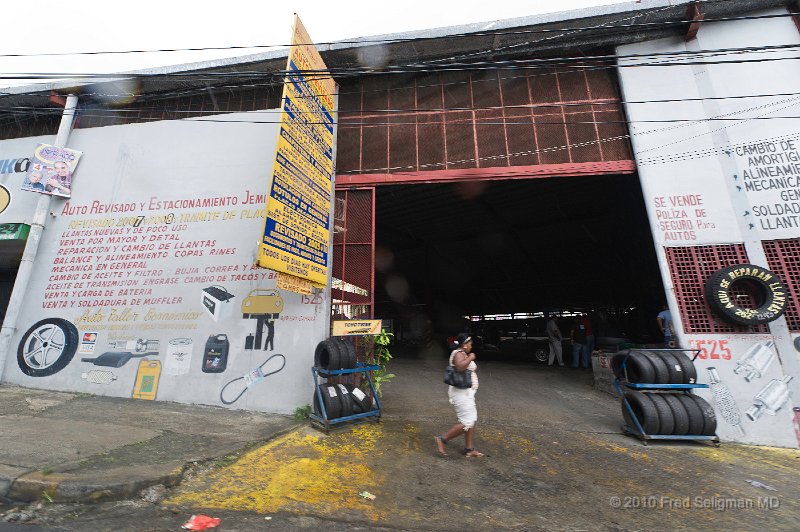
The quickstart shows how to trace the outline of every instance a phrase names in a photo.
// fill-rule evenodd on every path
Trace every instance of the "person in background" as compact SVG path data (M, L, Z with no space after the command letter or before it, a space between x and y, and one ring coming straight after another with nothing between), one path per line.
M440 456L446 456L446 446L450 440L464 434L465 438L465 444L464 453L467 458L481 457L485 455L474 449L474 441L475 425L477 421L477 412L475 398L478 387L478 380L476 372L477 366L475 362L476 355L471 352L473 343L471 336L466 333L460 333L457 338L449 362L458 372L471 371L472 388L461 389L448 385L448 396L450 404L455 407L457 423L451 427L444 436L435 436L435 442Z
M549 341L550 352L548 364L552 366L555 360L557 360L559 366L564 366L562 358L562 334L557 324L556 319L554 314L551 314L546 326L546 330Z
M676 346L673 339L673 331L674 333L673 322L670 310L666 304L662 304L662 311L658 314L656 319L660 330L664 339L664 347L668 348Z
M587 354L586 354L588 362L587 363L587 367L591 367L591 356L594 350L595 344L595 338L592 323L589 317L586 313L583 313L581 317L581 323L585 331L586 337L586 348Z
M571 368L576 369L580 366L586 368L590 367L590 352L588 351L586 330L581 318L578 317L574 319L570 335L571 337L573 348Z

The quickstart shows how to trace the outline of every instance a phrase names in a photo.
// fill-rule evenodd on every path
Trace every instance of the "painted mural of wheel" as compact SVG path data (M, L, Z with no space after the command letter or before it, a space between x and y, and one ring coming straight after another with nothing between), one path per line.
M537 363L547 363L549 356L549 348L545 346L539 346L534 349L534 358Z
M705 296L709 306L720 318L739 325L754 326L772 322L784 314L788 301L786 288L783 282L772 272L762 267L750 264L735 264L716 271L708 279L705 286ZM753 308L742 306L736 293L737 288L748 289L755 297L757 306Z
M22 372L29 376L36 377L43 377L52 375L62 370L71 361L77 350L78 344L78 332L76 327L67 320L59 318L47 318L38 322L28 329L22 337L18 347L18 364Z

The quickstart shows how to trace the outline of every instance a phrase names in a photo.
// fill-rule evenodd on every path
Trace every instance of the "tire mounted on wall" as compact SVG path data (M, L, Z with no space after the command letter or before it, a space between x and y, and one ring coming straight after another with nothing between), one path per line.
M708 279L705 286L705 296L709 306L720 318L732 323L748 326L755 326L765 324L773 321L784 314L788 302L786 288L783 282L772 272L762 267L750 264L736 264L719 270L713 273ZM741 281L749 281L759 288L764 302L757 308L753 309L739 306L729 292L731 285Z

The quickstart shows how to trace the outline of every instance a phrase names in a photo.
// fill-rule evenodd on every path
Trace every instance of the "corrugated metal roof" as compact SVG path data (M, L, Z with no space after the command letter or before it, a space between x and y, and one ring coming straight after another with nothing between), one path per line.
M565 55L595 48L661 38L685 30L673 23L683 21L690 0L642 0L635 2L594 7L563 12L400 33L356 38L319 47L327 65L332 69L376 67L387 65L406 65L455 57L465 60L493 59L524 55L530 56ZM278 72L284 69L288 49L279 49L274 51L231 58L131 71L101 79L60 81L6 88L0 96L0 107L34 105L41 101L41 95L52 91L66 92L76 87L127 77L142 78L141 94L151 94L206 86L208 81L188 74L214 74L214 83L232 83L253 72ZM702 3L702 9L707 18L740 15L752 11L785 6L790 3L786 0L713 0ZM620 30L613 26L632 23L652 22L652 26ZM537 33L532 37L530 31L563 30L550 33Z

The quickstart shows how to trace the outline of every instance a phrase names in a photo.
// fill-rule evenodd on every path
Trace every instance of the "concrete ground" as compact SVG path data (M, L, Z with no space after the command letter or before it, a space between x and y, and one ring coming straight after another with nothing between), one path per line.
M621 418L618 399L591 389L591 373L508 362L479 362L478 424L476 446L489 456L471 460L459 455L459 442L451 442L447 459L437 456L432 435L444 432L454 420L441 379L445 360L440 356L395 359L391 369L398 376L385 387L383 419L378 423L363 423L338 429L326 435L304 424L242 453L236 460L223 461L193 472L155 504L132 500L117 504L74 507L41 504L33 510L36 524L75 530L174 530L193 512L223 517L222 530L240 530L297 528L439 530L543 530L746 529L796 530L800 515L800 451L724 444L718 448L702 443L655 442L648 446L619 433ZM114 406L119 419L131 400ZM372 501L358 495L365 491L376 496ZM758 481L774 490L754 486L747 481ZM103 402L110 399L85 398Z

